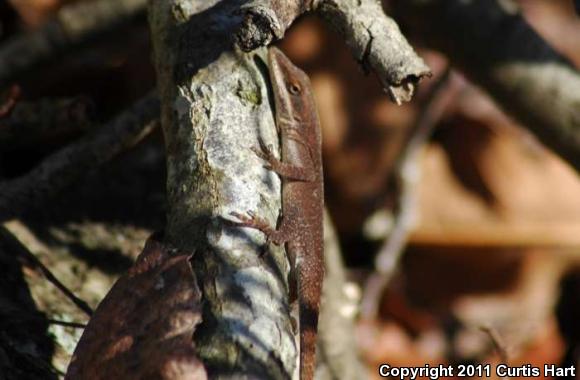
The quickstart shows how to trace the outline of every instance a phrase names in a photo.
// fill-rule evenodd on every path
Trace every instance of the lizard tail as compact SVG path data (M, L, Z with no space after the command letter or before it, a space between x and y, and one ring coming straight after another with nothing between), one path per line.
M300 271L299 282L299 310L300 332L300 380L313 380L316 365L316 346L317 336L318 318L320 303L320 297L322 289L323 265L317 265L313 267L309 267L306 271Z

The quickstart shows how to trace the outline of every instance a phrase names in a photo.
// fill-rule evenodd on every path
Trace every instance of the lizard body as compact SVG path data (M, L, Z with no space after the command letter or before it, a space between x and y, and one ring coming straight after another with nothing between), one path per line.
M260 148L253 151L267 162L266 167L278 173L282 180L282 217L276 230L270 227L266 221L253 215L249 217L236 213L231 213L243 222L240 225L259 229L267 235L269 241L279 245L286 244L286 251L291 265L290 286L291 301L297 292L299 311L300 333L300 380L312 380L315 369L315 355L319 306L324 273L323 252L323 182L321 148L321 131L309 79L305 73L294 65L280 50L271 47L269 57L270 78L274 96L276 111L276 123L279 131L281 144L281 160L278 160L264 143L260 140Z

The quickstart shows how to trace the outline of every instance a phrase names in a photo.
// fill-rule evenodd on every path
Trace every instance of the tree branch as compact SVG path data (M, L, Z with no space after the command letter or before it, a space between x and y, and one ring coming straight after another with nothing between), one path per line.
M416 223L418 210L418 200L417 187L421 178L420 156L435 127L441 119L446 109L456 98L459 92L457 87L449 89L451 80L451 69L448 67L429 92L413 126L410 131L403 149L399 155L394 174L398 192L396 202L393 211L395 223L392 229L375 258L375 272L370 275L364 288L364 293L361 305L361 311L364 318L371 319L376 317L384 291L389 285L397 270L407 244L409 235Z
M225 221L232 212L253 211L274 225L279 211L281 190L278 175L264 170L262 161L252 152L251 147L258 146L258 137L278 148L278 137L272 113L273 106L268 96L265 51L259 50L252 54L245 54L233 49L232 38L242 19L231 16L238 11L242 1L222 0L151 0L149 11L162 109L162 125L166 141L168 210L166 238L171 245L194 253L193 266L203 297L203 322L198 328L194 337L195 345L212 379L239 377L291 379L296 368L297 351L289 312L287 286L288 263L282 249L271 247L267 254L263 254L265 241L263 234L253 229L235 228Z
M350 48L354 56L363 66L375 72L379 78L381 84L390 97L392 101L399 105L411 100L418 82L423 78L432 74L424 62L415 52L401 33L397 24L385 14L379 2L372 0L320 0L318 10L322 17L343 37Z
M297 17L308 10L315 10L334 29L340 34L350 48L356 60L360 62L364 68L375 72L385 90L396 104L411 100L418 82L424 77L431 75L430 70L415 52L401 33L396 23L384 13L380 3L375 0L319 0L315 1L295 0L285 2L278 0L255 0L244 8L244 21L237 35L237 43L245 50L250 50L258 46L263 46L272 41L282 38L286 30Z
M265 46L274 41L282 39L286 31L294 21L299 16L310 9L312 1L298 0L254 0L243 6L241 10L244 14L243 22L236 35L236 43L245 51L250 51L259 47Z
M159 116L159 106L155 94L150 94L136 103L102 128L86 136L46 158L43 162L24 176L9 180L0 183L0 221L5 221L21 214L27 210L40 204L96 167L137 143L153 129L155 125L154 120Z
M23 259L26 265L39 272L77 307L90 317L93 313L93 311L87 302L78 297L59 280L42 262L39 258L38 258L23 245L18 238L8 231L4 226L0 226L0 237L9 248Z
M536 135L542 142L574 167L577 172L580 168L580 74L570 62L559 54L530 27L521 15L508 12L496 1L427 0L395 1L396 14L410 26L430 46L441 50L477 84L483 87L495 99L496 103Z

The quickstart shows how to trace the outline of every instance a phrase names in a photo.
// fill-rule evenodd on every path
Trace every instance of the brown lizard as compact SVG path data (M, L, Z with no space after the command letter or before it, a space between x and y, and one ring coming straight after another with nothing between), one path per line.
M282 216L277 229L270 227L268 223L250 213L250 217L235 213L231 213L241 221L240 225L258 229L265 233L269 241L279 245L286 243L286 251L291 265L290 286L291 300L297 293L299 309L300 339L300 380L309 380L313 378L315 367L315 358L318 316L324 271L323 254L323 182L321 148L321 131L309 79L305 73L294 65L279 49L271 48L268 55L271 83L275 101L277 127L279 131L281 143L281 161L276 158L269 147L260 140L260 149L254 149L257 155L267 162L266 167L278 173L282 180Z

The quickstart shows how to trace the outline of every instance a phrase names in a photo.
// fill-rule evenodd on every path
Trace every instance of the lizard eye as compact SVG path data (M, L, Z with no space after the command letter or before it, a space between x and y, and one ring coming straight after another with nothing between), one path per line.
M294 83L291 83L289 86L289 90L291 94L296 95L300 94L301 92L301 88L298 84Z

